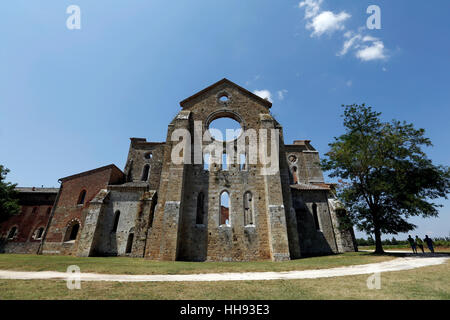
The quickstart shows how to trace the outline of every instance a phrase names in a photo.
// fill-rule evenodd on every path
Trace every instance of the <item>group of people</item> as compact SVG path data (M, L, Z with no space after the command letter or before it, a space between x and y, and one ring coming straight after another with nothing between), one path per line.
M417 247L419 247L421 249L422 253L425 253L424 248L424 243L426 243L431 253L434 253L434 249L433 244L434 244L433 240L426 235L425 239L421 239L416 235L415 239L412 238L411 235L409 235L408 240L413 251L416 255L418 253L417 251Z

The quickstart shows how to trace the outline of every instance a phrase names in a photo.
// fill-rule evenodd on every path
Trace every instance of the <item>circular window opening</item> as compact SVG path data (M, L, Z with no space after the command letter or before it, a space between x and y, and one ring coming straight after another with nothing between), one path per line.
M144 158L147 159L152 159L152 153L151 152L147 152L146 154L145 152Z
M240 123L231 118L225 117L223 118L219 118L215 120L210 123L208 129L213 139L219 141L232 141L237 139L242 133L242 129Z
M219 97L219 101L223 102L227 102L229 99L230 98L226 95L223 95Z

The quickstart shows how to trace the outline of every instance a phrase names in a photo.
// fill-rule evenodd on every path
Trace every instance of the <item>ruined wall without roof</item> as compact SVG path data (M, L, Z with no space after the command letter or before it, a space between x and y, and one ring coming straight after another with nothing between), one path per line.
M129 151L126 164L124 171L127 183L132 182L139 183L143 182L148 183L148 190L157 190L159 187L162 164L164 154L164 143L148 142L142 138L131 138ZM148 174L144 177L145 166L149 167Z
M170 142L171 134L175 129L184 128L189 129L193 138L193 127L196 120L203 123L202 134L206 130L209 123L218 117L229 116L239 121L244 129L275 128L276 123L270 115L268 108L250 94L246 94L235 87L225 83L206 92L190 101L169 126L166 145L165 156L159 192L161 196L157 206L154 229L149 240L149 248L148 256L153 259L173 260L177 259L192 260L236 261L266 259L282 260L289 259L289 248L287 235L286 216L280 174L265 176L260 174L261 164L249 165L245 171L241 171L238 164L231 165L224 171L219 164L213 164L208 171L203 170L203 165L185 165L172 163L170 157L172 148L176 143ZM254 226L244 226L243 198L246 191L251 191L253 198ZM226 190L230 196L230 225L220 225L220 194ZM197 199L199 192L205 193L205 209L207 213L203 225L196 225ZM228 102L222 102L218 99L223 94L227 94Z

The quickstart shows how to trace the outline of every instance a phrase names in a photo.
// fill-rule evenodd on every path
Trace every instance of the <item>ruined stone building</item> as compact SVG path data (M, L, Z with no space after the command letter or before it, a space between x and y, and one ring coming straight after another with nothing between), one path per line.
M113 164L60 179L61 186L42 197L43 191L29 191L34 197L29 204L23 203L23 218L16 217L1 225L0 232L4 239L3 250L7 252L38 252L42 254L89 256L123 256L142 257L157 260L218 261L285 260L306 256L355 251L354 230L342 228L339 217L345 213L333 196L333 185L325 183L319 163L319 154L308 140L298 140L291 144L285 144L281 125L270 114L272 104L228 80L224 79L180 102L181 110L169 125L166 142L149 142L141 138L132 138L125 167L123 172ZM194 138L197 123L201 123L200 131L203 136L213 121L223 117L235 119L243 130L279 129L277 139L279 169L276 174L261 174L262 163L250 163L248 154L233 154L226 151L235 161L227 165L208 161L201 155L200 163L176 162L171 158L179 142L172 139L177 130L184 129ZM195 153L193 146L181 156ZM38 213L32 213L36 206Z

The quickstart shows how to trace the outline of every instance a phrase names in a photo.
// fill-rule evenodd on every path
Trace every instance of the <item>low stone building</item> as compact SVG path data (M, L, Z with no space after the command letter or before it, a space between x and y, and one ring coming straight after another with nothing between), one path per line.
M141 138L132 138L124 172L112 165L60 179L61 185L49 223L38 252L45 254L66 254L82 256L124 256L143 257L156 260L221 261L288 260L310 255L329 254L356 250L353 229L344 229L340 224L340 216L344 213L333 196L333 185L325 183L319 163L319 154L308 140L299 140L290 145L284 143L282 126L270 114L272 103L257 96L227 79L224 79L180 102L181 110L169 125L165 142L149 142ZM241 130L232 140L224 141L211 136L209 129L214 120L228 118L236 121Z

